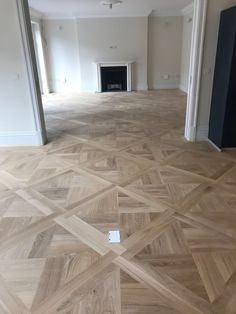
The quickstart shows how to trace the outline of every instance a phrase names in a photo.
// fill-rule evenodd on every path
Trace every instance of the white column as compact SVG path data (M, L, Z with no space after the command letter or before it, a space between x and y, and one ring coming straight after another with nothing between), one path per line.
M102 88L101 77L101 63L97 63L97 92L100 93L102 92Z
M130 92L132 91L132 63L128 63L127 66L127 91Z
M194 0L194 7L193 28L191 54L190 69L189 86L188 95L186 116L185 135L186 139L190 141L196 141L196 132L198 116L199 95L200 89L200 84L202 68L203 50L204 43L205 29L207 9L207 0Z

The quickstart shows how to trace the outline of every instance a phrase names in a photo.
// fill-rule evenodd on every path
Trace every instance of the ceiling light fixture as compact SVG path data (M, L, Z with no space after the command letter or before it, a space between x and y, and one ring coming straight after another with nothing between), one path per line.
M101 4L105 6L108 6L111 10L113 7L113 6L121 4L123 1L117 0L103 0L102 2L101 0Z

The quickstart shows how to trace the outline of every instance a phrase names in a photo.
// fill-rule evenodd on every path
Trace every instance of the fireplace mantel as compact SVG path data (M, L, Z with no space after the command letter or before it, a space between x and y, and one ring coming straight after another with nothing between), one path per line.
M97 74L97 92L102 92L101 75L101 68L104 67L126 66L127 68L127 91L132 91L132 63L133 65L134 61L106 61L101 61L99 62L95 62L96 66Z

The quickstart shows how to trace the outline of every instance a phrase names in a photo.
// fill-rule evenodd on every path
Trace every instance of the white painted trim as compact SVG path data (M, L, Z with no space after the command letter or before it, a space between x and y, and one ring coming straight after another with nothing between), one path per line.
M190 72L188 93L187 108L186 115L185 136L188 141L193 141L193 142L197 140L197 131L198 109L199 103L200 85L202 68L203 52L204 41L207 9L207 0L195 0L194 6L193 29L191 51Z
M39 131L33 131L31 132L0 132L0 146L39 146L43 145L41 134Z
M50 16L42 15L41 19L44 20L75 20L79 18L75 16L63 16L57 15L59 16Z
M46 141L46 128L44 118L43 108L40 89L39 80L37 69L36 57L35 56L31 26L30 11L29 13L28 1L20 0L16 0L17 8L17 12L23 47L23 51L26 65L27 69L27 75L31 98L32 106L34 114L35 132L41 136L39 145L43 145Z
M195 129L192 125L188 130L188 135L190 139L195 138L196 138L196 132L197 134L196 129L196 127ZM187 137L186 139L189 141L190 141Z
M180 90L186 93L188 93L188 86L186 85L180 84L179 87Z
M43 45L42 30L40 22L36 21L34 21L32 27L32 32L34 44L36 59L36 61L38 66L39 78L41 82L41 88L44 95L48 95L49 93L48 75L46 65L46 58L44 49Z
M221 152L222 152L222 149L221 149L214 144L210 139L207 139L207 141L216 151Z
M167 89L165 90L172 89L179 89L179 84L155 84L157 85L153 85L148 89L153 90L158 90Z
M153 10L150 15L152 17L172 17L181 16L183 15L182 10Z
M131 64L135 62L133 61L106 61L108 62L102 61L97 61L99 62L95 62L95 64L100 65L103 67L119 66L126 66L127 64Z
M30 16L34 18L39 19L39 20L42 19L43 14L40 12L32 8L30 8Z
M137 17L146 17L150 16L157 17L166 17L181 16L186 15L192 12L193 10L194 4L192 3L182 9L157 10L147 10L141 13L131 13L115 14L114 11L110 14L110 13L99 15L94 14L74 15L52 15L43 13L36 10L32 8L30 8L31 15L36 18L46 20L54 20L75 19L79 19L100 18L108 18Z
M193 129L194 133L195 133L194 136L195 136L197 141L208 140L209 128L209 127L207 124L206 126L202 125L200 126L199 126L195 129Z
M132 91L132 63L133 62L129 63L126 65L127 69L127 91L130 92Z
M182 14L183 16L184 14L184 16L189 14L193 12L194 10L194 2L188 5L184 8L181 10Z
M146 12L142 14L136 14L138 15L132 14L112 14L102 15L87 15L65 16L61 15L55 16L46 15L42 15L41 19L44 20L61 20L86 19L91 19L110 18L133 18L144 17L148 17L150 14L150 12Z
M41 14L41 19L46 20L59 20L80 19L86 19L107 18L128 18L149 17L147 16L156 17L168 17L183 16L187 14L189 9L189 13L193 11L193 4L190 4L190 5L183 9L176 10L157 10L147 11L142 13L132 14L128 13L120 14L114 14L114 10L111 15L110 13L106 14L98 15L94 14L94 15L90 14L78 15L71 16L59 15L53 15Z
M131 89L133 90L138 91L148 91L148 85L146 84L137 84L136 88Z

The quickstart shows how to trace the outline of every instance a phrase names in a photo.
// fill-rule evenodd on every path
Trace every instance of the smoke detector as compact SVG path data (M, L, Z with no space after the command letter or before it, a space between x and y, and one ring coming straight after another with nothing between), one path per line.
M101 1L101 3L102 5L107 6L111 9L114 8L112 7L120 4L124 1L116 0L105 0Z

